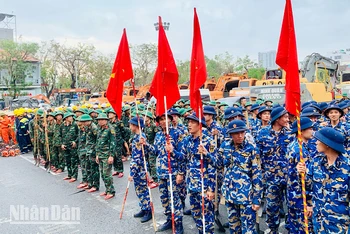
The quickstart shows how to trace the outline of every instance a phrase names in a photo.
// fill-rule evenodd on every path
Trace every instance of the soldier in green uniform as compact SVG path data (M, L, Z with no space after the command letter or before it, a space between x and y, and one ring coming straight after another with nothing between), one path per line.
M123 112L122 117L121 119L124 125L124 126L128 126L129 124L130 116L130 112L131 114L130 109L131 109L129 105L127 105L123 107Z
M108 124L108 118L106 114L102 113L96 119L98 122L99 128L97 136L96 147L96 161L99 165L101 175L106 187L106 192L102 193L101 192L101 196L105 196L105 201L115 196L115 190L113 185L112 168L113 160L115 152L115 131L112 126Z
M56 159L55 161L56 161L54 165L57 170L56 169L56 173L60 173L64 171L65 165L65 160L61 146L60 130L63 123L63 112L59 111L58 110L55 114L55 119L56 119L53 137L52 157Z
M145 115L145 123L144 132L149 143L149 144L153 145L155 136L158 131L158 127L156 126L154 122L154 118L153 114L149 111L147 111ZM156 171L156 156L150 152L149 152L147 156L150 175L154 183L150 184L150 188L154 188L158 186L158 179Z
M51 167L51 171L55 172L56 171L57 159L53 153L53 143L55 127L56 123L54 118L55 114L56 113L50 112L48 113L47 114L47 128L48 142L50 157Z
M29 129L31 141L34 146L33 155L37 163L38 161L36 160L40 160L39 139L39 123L40 117L43 113L43 110L39 109L40 110L37 110L35 115L33 119L29 122Z
M40 153L42 166L46 164L46 159L45 142L45 134L44 130L43 121L44 111L42 110L39 112L38 110L38 115L40 112L40 115L38 119L38 136L39 140L38 141L39 149L38 149Z
M113 163L114 171L115 172L111 175L113 176L117 175L119 177L117 178L121 178L125 175L123 173L124 171L122 158L122 154L124 143L125 145L127 140L126 137L125 130L123 122L118 120L115 111L111 108L106 111L108 115L109 120L109 124L114 128L116 141L115 142L115 150Z
M85 124L86 142L87 164L87 176L88 186L84 188L87 189L89 193L95 192L99 190L100 183L100 179L99 166L96 161L96 148L95 150L98 131L98 128L91 117L92 116L87 116L83 118L84 126Z
M82 179L81 183L76 187L79 189L85 188L88 186L87 177L87 158L86 141L86 137L85 124L82 122L86 119L91 119L90 115L84 114L75 119L79 128L78 139L78 153L80 164L82 175Z
M65 180L69 180L70 183L74 182L77 180L78 174L78 167L79 159L77 153L78 131L78 127L76 123L74 122L73 118L74 114L70 112L68 112L64 115L63 119L64 123L61 125L60 132L61 146L66 162L68 172L68 176L63 179Z

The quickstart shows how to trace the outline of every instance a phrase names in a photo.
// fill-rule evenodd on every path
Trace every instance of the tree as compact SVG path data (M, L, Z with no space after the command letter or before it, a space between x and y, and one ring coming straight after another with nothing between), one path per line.
M30 62L37 60L33 56L37 53L39 46L35 43L18 43L9 40L5 40L0 42L0 70L4 70L3 76L4 82L7 88L10 95L14 98L20 95L21 91L30 84L26 83L25 78L30 74L29 68Z
M82 81L85 86L83 87L89 87L91 90L100 92L101 91L105 91L107 87L111 73L112 68L113 64L113 60L112 56L104 56L104 55L100 53L95 55L94 55L87 67L86 70L87 74L86 75Z
M235 71L239 73L248 73L249 69L253 68L257 68L260 66L252 60L250 59L248 55L244 56L246 57L241 58L237 58L237 59L235 63Z
M261 68L250 68L248 71L248 77L253 78L259 79L260 80L264 74L265 73L265 69L260 67Z
M177 63L177 67L179 75L179 82L177 83L185 83L189 81L190 69L190 61L188 60L184 61L178 60Z
M86 74L86 68L88 64L89 64L93 54L95 53L95 47L91 45L87 45L79 43L76 47L67 47L58 43L54 43L53 46L55 50L55 53L57 57L57 61L69 74L71 78L71 88L77 88L76 81L80 82L79 81L80 76Z
M53 41L49 42L42 42L39 49L38 56L41 62L41 74L42 88L48 98L50 97L52 93L54 88L56 88L60 71L60 69L58 69L58 65L59 65L57 61L58 60L55 48L55 43L56 42Z
M150 83L153 77L155 69L157 65L157 45L153 43L147 43L149 44L133 45L131 47L131 54L133 66L135 83L140 86L143 85Z

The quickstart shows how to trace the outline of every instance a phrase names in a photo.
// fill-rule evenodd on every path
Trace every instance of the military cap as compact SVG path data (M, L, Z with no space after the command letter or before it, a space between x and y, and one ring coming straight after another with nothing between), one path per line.
M247 130L245 122L241 120L232 120L228 125L227 135L228 134L235 133L245 131Z
M104 113L100 113L96 119L97 120L108 120L108 118L106 114Z
M90 115L86 114L84 114L80 116L80 120L78 120L82 122L87 121L92 121L93 120Z
M300 124L301 130L305 130L309 128L312 128L313 126L313 122L309 119L311 118L305 117L301 117L300 120ZM298 129L297 122L297 120L295 120L292 125L291 130L291 134L297 133Z
M345 152L344 143L345 139L341 132L338 131L333 128L329 127L325 127L315 133L315 138L329 147L338 152L343 153Z

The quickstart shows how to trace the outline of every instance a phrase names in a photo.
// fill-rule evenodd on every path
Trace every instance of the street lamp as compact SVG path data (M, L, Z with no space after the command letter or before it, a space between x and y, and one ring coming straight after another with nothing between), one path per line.
M168 31L170 26L170 23L168 22L163 22L163 26L164 30ZM159 29L159 23L157 22L158 23L154 23L155 29L157 32Z

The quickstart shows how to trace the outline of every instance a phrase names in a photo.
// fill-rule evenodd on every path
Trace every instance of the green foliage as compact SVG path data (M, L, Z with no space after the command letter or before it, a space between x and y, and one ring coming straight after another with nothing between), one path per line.
M189 82L190 70L190 62L189 60L185 61L178 60L176 64L177 64L177 67L179 75L179 82L177 83L181 84L184 83Z
M259 79L260 80L264 74L265 73L265 69L263 68L252 68L248 70L248 77L253 78Z
M30 60L31 61L38 50L39 46L35 43L19 43L9 40L0 41L0 70L6 71L3 77L3 82L6 86L10 95L14 98L18 97L21 93L20 92L29 84L24 81L26 77L31 74L28 68L31 64Z
M134 45L130 46L131 51L131 55L133 66L135 83L137 86L141 86L150 83L154 75L154 72L156 68L157 64L157 45L153 43L147 43L149 44L143 43L145 44L138 45Z

